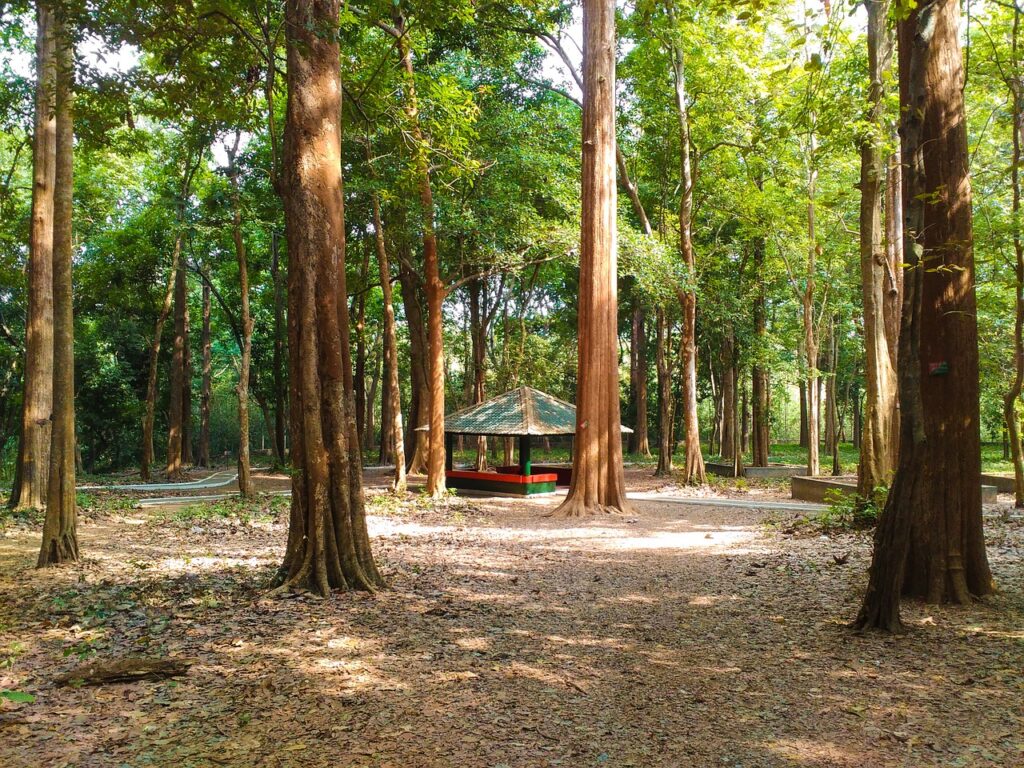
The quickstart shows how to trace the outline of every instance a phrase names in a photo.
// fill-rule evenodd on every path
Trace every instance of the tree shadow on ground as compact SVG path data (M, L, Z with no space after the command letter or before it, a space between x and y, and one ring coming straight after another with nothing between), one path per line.
M103 521L82 531L92 559L79 569L36 572L17 537L0 545L3 641L21 638L25 649L11 670L12 681L38 695L37 702L0 715L0 763L30 765L482 766L814 766L1009 765L1024 761L1020 738L1021 603L1019 589L990 604L949 610L907 606L912 631L906 638L854 637L841 624L854 614L869 549L864 536L794 539L763 533L757 512L640 504L634 516L568 521L537 518L546 502L471 503L440 511L374 517L374 544L393 587L378 595L340 594L327 599L269 597L266 591L284 544L283 526L191 528ZM100 656L139 653L194 657L198 665L180 681L56 690L48 681L74 664L83 642ZM994 552L996 572L1020 565Z

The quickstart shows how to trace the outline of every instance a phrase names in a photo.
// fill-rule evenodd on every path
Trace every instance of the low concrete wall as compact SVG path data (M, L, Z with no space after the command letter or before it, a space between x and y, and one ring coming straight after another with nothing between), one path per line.
M1004 493L1011 494L1015 492L1015 481L1013 475L995 474L982 474L982 484L995 486L999 493Z
M779 478L786 478L798 475L807 475L807 470L805 466L777 464L771 464L766 467L744 466L743 471L743 477L750 479ZM735 477L733 463L717 462L707 462L704 467L711 474L724 477Z
M784 478L798 476L807 476L807 466L786 465L778 464L771 464L766 467L761 467L749 466L744 468L744 476L751 479L762 478Z
M796 499L821 503L825 501L826 493L833 490L839 491L845 495L856 495L857 486L856 477L808 477L794 476L791 480L791 498ZM983 504L991 504L997 502L997 487L993 485L983 484L980 489Z
M826 493L833 490L839 491L845 495L855 495L857 487L856 478L847 477L794 476L791 480L791 498L820 503L824 502Z

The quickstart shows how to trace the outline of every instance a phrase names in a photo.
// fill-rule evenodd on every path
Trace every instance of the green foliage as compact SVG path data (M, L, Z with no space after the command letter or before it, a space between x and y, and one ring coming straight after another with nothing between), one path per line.
M288 497L281 495L260 494L256 499L246 499L236 496L217 501L200 503L167 510L158 510L152 519L155 523L166 522L182 525L191 525L204 522L233 521L245 524L256 522L268 522L279 518L282 514L286 514L290 504Z

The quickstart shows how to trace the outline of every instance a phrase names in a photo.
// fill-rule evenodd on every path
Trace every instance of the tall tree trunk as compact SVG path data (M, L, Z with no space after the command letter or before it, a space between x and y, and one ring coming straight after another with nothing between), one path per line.
M630 389L635 411L635 421L630 439L630 451L645 457L651 457L647 424L648 396L647 381L648 371L646 319L644 310L635 297L632 318L631 351L631 384Z
M959 3L955 0L925 0L899 23L899 61L906 216L904 294L898 370L902 411L898 469L877 529L868 587L854 627L900 631L899 595L920 596L933 603L965 603L994 589L984 544L980 488L980 418L974 260L972 250L971 196L963 96L963 69L959 39Z
M200 403L200 429L198 451L199 458L198 465L207 468L211 466L210 445L210 425L212 398L212 353L211 330L211 294L209 286L204 282L202 296L202 324L201 337L202 359Z
M670 334L665 309L659 308L656 315L656 360L658 395L658 463L655 476L669 476L673 470L673 401L671 385L671 369L669 360Z
M174 243L166 290L161 308L156 321L153 339L150 345L148 374L144 417L142 429L142 454L140 462L140 476L143 481L150 480L150 466L154 460L153 438L158 378L158 362L164 326L172 308L173 294L179 266L183 235L179 223L179 230Z
M623 469L618 368L617 255L615 140L615 0L583 0L583 119L582 202L577 390L577 413L572 480L566 500L555 510L557 515L576 516L603 510L627 510Z
M286 289L284 272L280 267L279 245L278 232L271 231L271 268L274 296L274 320L273 330L274 334L272 359L273 369L272 377L274 392L274 447L277 452L274 458L277 465L283 465L286 457L285 436L286 432L287 384L284 370L285 360L286 331L285 324Z
M677 293L682 309L681 362L683 426L685 445L685 461L682 480L687 484L706 484L706 474L700 441L697 394L696 303L696 292L693 287L685 288L677 287ZM680 142L681 190L679 214L680 232L680 253L690 281L696 281L696 266L692 235L694 181L691 158L689 114L683 54L679 42L673 41L670 47Z
M54 361L53 251L55 175L57 141L54 97L56 88L57 68L53 5L47 0L37 2L36 70L37 76L33 152L33 181L28 274L28 309L27 313L22 421L16 482L10 502L14 509L42 509L46 503L53 407Z
M1015 507L1024 507L1024 453L1022 449L1017 410L1024 382L1024 237L1021 232L1020 218L1021 212L1021 191L1020 174L1022 133L1024 129L1024 83L1020 74L1019 43L1020 11L1015 3L1012 39L1012 63L1013 69L1010 90L1013 106L1013 153L1011 166L1013 226L1013 236L1015 259L1015 313L1013 355L1014 376L1010 386L1004 396L1003 407L1006 430L1006 442L1009 446L1015 477Z
M826 395L828 411L826 416L827 430L827 444L832 460L832 475L837 476L841 474L841 466L839 452L840 435L841 431L840 414L838 406L839 392L838 383L839 349L837 332L838 322L837 316L830 329L828 367L829 374L826 384Z
M242 218L238 168L236 162L241 133L236 130L234 144L229 154L229 175L231 184L232 234L239 273L240 323L241 339L239 379L236 389L238 400L239 443L237 460L239 493L244 498L252 497L255 492L251 477L249 392L253 322L250 311L248 264L242 229Z
M737 441L738 436L734 429L737 423L736 413L737 409L737 390L738 378L736 368L735 337L732 327L728 326L725 331L721 352L723 376L722 381L722 416L721 449L720 453L723 459L733 459L738 450Z
M426 142L420 124L413 60L404 17L397 6L393 10L393 34L402 69L404 93L403 106L413 139L415 169L419 190L423 247L424 285L427 307L427 393L426 410L429 426L428 447L426 459L427 480L425 491L434 499L443 497L446 488L445 469L444 413L445 407L445 379L442 308L446 290L440 277L435 227L435 215Z
M424 474L426 470L426 463L429 444L429 433L417 428L429 424L429 415L427 406L429 398L427 375L427 346L426 331L420 302L417 277L408 269L404 261L400 264L399 276L410 340L410 376L411 382L410 433L408 442L412 442L413 450L407 465L408 474Z
M750 424L749 391L747 385L746 378L739 370L737 373L741 380L740 431L740 451L745 454L750 450Z
M172 481L180 480L183 474L182 451L182 435L184 415L184 397L187 291L186 268L179 257L174 284L174 337L171 363L168 426L168 443L166 469L167 478ZM179 213L179 221L183 221L183 213ZM178 205L184 207L184 199Z
M754 331L757 348L755 352L755 362L752 368L752 465L758 467L768 466L769 461L770 435L770 381L768 368L765 361L768 352L766 298L766 288L764 279L759 279L753 310ZM763 276L766 251L765 237L757 237L753 243L753 259L754 275ZM764 185L759 177L756 182L759 189Z
M866 134L861 143L860 261L865 355L865 396L863 429L858 470L858 496L864 500L874 500L876 488L887 486L895 466L895 447L897 392L894 350L890 348L890 341L895 341L887 324L887 307L893 269L882 237L883 179L885 160L882 149L886 138L884 107L885 83L891 68L892 42L887 23L890 0L869 0L866 4L868 18L867 39L870 86L866 124Z
M471 404L478 404L484 402L485 396L486 362L486 328L485 323L486 307L481 307L482 282L477 280L468 284L469 302L469 324L471 344L472 397ZM487 438L479 435L477 442L476 467L477 471L484 471L487 467Z
M801 379L798 385L799 393L799 446L805 448L808 446L808 435L807 396L807 384L805 379ZM803 357L803 345L801 344L800 356Z
M818 341L815 326L814 310L815 290L815 274L818 245L816 237L816 187L817 181L816 156L816 144L812 134L807 166L808 174L807 232L809 244L808 248L806 284L801 296L803 331L804 362L806 369L806 384L803 391L805 407L807 465L808 475L815 476L820 474L820 392L818 366Z
M376 450L376 436L375 405L379 383L382 375L381 371L382 353L381 349L377 344L377 339L373 338L371 346L375 348L371 361L370 386L367 392L365 419L362 433L362 442L366 451Z
M376 250L380 280L383 296L384 325L383 332L383 347L385 375L384 386L384 396L387 402L386 414L382 402L382 418L385 434L391 434L395 473L392 488L397 493L402 493L407 489L403 424L402 418L396 329L389 261L385 242L379 195L375 187L371 194ZM368 164L372 167L369 143L366 147ZM384 455L384 446L387 442L382 433L382 459Z
M356 320L355 327L355 344L356 352L355 359L354 390L357 428L360 434L364 434L366 419L367 402L366 377L367 352L366 347L366 293L364 289L367 285L368 279L370 252L370 245L367 241L360 270L360 291L354 299Z
M286 0L286 30L288 94L282 184L289 258L289 346L292 482L292 498L288 542L282 569L283 588L306 588L325 596L335 589L375 589L383 583L370 552L355 431L350 371L346 376L348 335L344 280L344 212L341 180L339 48L336 35L339 9L338 0Z
M192 450L192 377L193 370L191 342L191 318L186 301L184 321L183 371L182 390L182 466L189 466L193 463Z
M54 335L53 388L53 422L46 510L37 565L41 567L77 560L79 551L76 528L77 518L75 486L76 474L74 387L74 329L72 283L73 97L73 36L63 11L58 11L54 26L57 69L55 98L56 152L53 221L53 291Z

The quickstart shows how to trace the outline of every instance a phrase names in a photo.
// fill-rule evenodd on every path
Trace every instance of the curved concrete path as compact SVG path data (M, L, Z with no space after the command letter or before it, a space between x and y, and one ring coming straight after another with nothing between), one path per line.
M207 477L192 481L169 483L148 483L117 485L98 485L76 486L76 490L80 491L99 490L122 491L164 491L187 490L202 490L225 487L236 481L238 476L237 472L230 470L223 470L214 473ZM230 473L230 477L218 480L214 478ZM257 471L256 467L251 471Z

